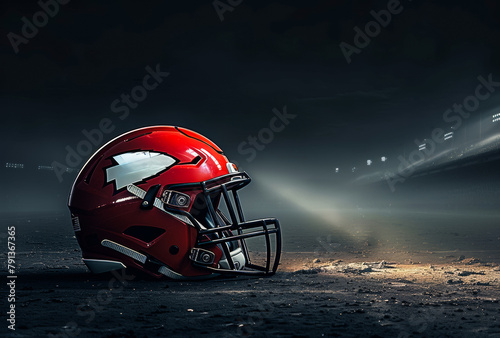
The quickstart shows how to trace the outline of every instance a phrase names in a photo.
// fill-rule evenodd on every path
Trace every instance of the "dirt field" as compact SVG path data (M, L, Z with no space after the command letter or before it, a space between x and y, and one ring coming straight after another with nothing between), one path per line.
M21 219L7 221L17 227L16 248L16 331L6 329L9 322L5 321L0 330L1 337L72 337L76 336L117 337L200 337L278 336L289 337L411 337L415 336L480 337L500 336L500 250L495 245L497 237L487 250L461 252L403 251L386 250L382 247L350 252L285 252L278 274L270 278L243 278L219 279L201 282L184 282L148 280L125 272L98 276L90 274L81 260L80 251L66 222L45 217L32 221ZM2 313L9 311L4 286L2 300ZM8 255L3 252L0 259L5 263ZM1 237L1 245L6 247L6 237ZM7 280L6 268L0 278Z
M471 259L434 265L424 264L401 265L388 262L360 263L324 258L315 264L305 253L285 254L280 272L275 277L251 279L240 278L193 282L154 281L137 278L124 272L115 275L93 276L87 273L76 252L74 256L48 264L34 263L18 275L16 331L7 333L8 337L39 336L67 337L76 336L131 337L156 336L180 337L217 336L227 337L250 336L320 337L329 336L401 337L422 336L464 336L487 337L500 335L500 267L494 264L484 263Z

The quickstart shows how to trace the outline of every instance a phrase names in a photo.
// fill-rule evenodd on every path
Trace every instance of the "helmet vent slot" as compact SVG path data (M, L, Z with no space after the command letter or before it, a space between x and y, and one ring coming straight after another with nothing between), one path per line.
M124 142L129 142L133 140L144 136L153 133L151 132L148 132L141 134L130 138L125 140Z
M150 243L151 242L157 238L165 232L165 230L160 228L148 226L131 226L124 231L124 234L135 238L146 243Z
M103 156L101 155L98 160L96 160L94 164L91 168L87 175L86 176L84 180L85 183L88 184L90 183L90 180L96 168L98 163L99 163Z
M195 165L199 163L202 159L200 156L196 156L194 159L189 162L185 163L179 163L179 165Z

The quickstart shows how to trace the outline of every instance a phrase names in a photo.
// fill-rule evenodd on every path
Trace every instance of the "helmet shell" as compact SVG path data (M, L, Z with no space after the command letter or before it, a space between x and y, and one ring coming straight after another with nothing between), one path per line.
M140 253L146 254L164 264L177 273L189 277L211 274L190 264L189 254L197 240L197 230L191 226L157 208L146 210L141 209L141 199L128 193L126 186L131 183L147 192L152 186L161 185L160 194L170 186L176 184L201 182L229 174L228 161L220 148L207 138L191 130L170 126L155 126L134 130L119 136L103 146L88 160L78 175L71 190L68 205L74 221L79 225L74 229L84 259L97 260L121 261L125 266L136 268L154 276L161 276L155 268L149 269L132 258L102 245L103 240L114 242ZM148 167L147 154L154 154L170 161L164 169L155 167L144 173L134 174L130 177L124 174L118 178L110 175L114 172L124 173L119 158L130 156L130 154L146 157L145 167ZM221 250L215 247L211 249L216 255L214 265L222 256Z

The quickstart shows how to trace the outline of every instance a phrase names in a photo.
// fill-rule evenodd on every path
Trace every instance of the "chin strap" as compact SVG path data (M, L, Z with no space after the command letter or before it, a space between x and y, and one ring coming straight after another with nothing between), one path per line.
M163 203L159 198L155 197L154 198L153 206L170 215L191 226L195 227L189 219L188 217L170 212L164 209L163 204ZM127 187L127 191L143 200L143 201L140 206L143 206L145 202L151 203L146 199L147 192L133 184L129 184Z

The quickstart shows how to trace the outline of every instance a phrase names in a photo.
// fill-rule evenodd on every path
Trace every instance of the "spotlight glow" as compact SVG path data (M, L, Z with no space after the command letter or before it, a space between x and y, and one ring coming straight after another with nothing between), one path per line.
M302 183L296 178L288 178L281 176L272 176L267 173L258 176L261 184L272 193L278 194L280 198L287 202L292 206L309 214L311 218L336 227L341 227L342 224L340 214L342 210L341 203L344 199L342 196L338 197L333 196L331 191L323 191L311 189L311 186Z

